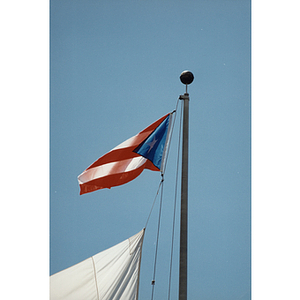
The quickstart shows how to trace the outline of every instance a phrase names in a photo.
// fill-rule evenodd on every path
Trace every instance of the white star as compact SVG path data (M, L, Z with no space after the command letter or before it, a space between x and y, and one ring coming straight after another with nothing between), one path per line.
M157 138L156 140L154 136L154 139L149 143L146 144L150 146L148 152L146 153L149 153L156 143L157 142Z

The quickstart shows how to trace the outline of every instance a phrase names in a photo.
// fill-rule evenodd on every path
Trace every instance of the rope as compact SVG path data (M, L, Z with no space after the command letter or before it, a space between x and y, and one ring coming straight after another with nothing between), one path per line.
M158 225L157 230L157 237L156 242L155 253L152 282L151 281L152 287L152 291L151 300L153 300L154 294L155 281L156 275L157 255L158 251L158 247L160 230L161 214L162 210L163 188L164 177L164 173L162 170L161 175L162 178L159 184L157 192L155 197L148 217L146 223L145 228L145 230L147 226L152 212L158 195L161 188L160 206L159 209ZM176 118L176 113L173 121L170 133L170 143L171 145L172 136ZM175 203L174 212L173 228L172 247L172 253L173 251L174 232L175 220L175 215L176 205ZM170 146L169 146L165 155L166 155L165 162L165 167L167 165L167 163ZM176 112L177 110L178 104L180 99L178 98L175 109L172 113L172 114ZM177 180L176 182L176 191L177 189ZM170 282L169 284L169 290L170 288ZM176 199L175 197L175 201L176 203ZM166 167L164 170L165 172ZM178 165L177 168L178 170ZM171 259L172 261L172 256Z
M97 300L100 300L99 293L98 285L97 280L97 274L95 266L95 264L93 256L90 258L92 259L94 274L96 288L97 294Z
M152 287L152 291L151 300L153 300L154 292L155 281L156 271L157 256L158 248L159 236L160 230L160 226L161 214L162 208L163 190L163 183L164 179L162 174L161 187L161 194L160 203L159 214L158 223L157 234L156 247L155 251L154 268L153 272Z
M171 247L170 262L169 280L168 295L168 300L170 300L171 282L172 267L173 259L174 239L175 226L175 222L177 198L178 181L179 173L180 148L181 134L181 130L179 130L178 146L177 157L176 177L175 186L175 198L174 203L173 218L172 237ZM182 106L181 104L180 119L180 127L178 128L181 128L182 122Z
M151 214L154 207L154 205L155 203L160 190L160 188L162 184L163 179L162 181L161 179L159 186L155 197L153 203L149 214L145 225L144 227L146 230Z

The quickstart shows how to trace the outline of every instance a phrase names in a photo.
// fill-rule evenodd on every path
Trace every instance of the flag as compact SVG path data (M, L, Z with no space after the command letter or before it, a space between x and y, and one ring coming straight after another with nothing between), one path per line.
M141 132L125 141L101 157L85 170L82 174L78 176L78 180L80 187L80 195L100 189L107 188L124 184L134 179L141 174L144 169L149 169L155 171L163 170L165 154L169 138L170 120L171 114L169 113L150 125Z
M110 300L129 300L138 299L140 270L142 248L145 228L143 230L126 240L120 243L70 267L50 276L50 300L89 300L93 299Z

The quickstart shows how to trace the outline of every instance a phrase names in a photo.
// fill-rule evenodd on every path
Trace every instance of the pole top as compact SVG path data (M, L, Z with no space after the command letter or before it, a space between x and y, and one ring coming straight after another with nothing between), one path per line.
M180 76L180 79L183 84L188 85L192 83L194 79L194 77L193 73L187 70L185 71L183 71Z

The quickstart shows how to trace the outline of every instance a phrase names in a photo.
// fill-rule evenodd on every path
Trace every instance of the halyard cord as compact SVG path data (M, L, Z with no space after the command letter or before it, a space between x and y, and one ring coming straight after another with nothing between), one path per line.
M161 187L161 197L160 202L159 215L157 233L157 237L155 253L154 267L152 285L152 293L151 300L153 300L154 294L155 279L156 271L157 254L158 248L159 235L160 227L160 223L162 206L163 192L164 173L162 170L161 174L162 178L161 180L155 197L148 217L145 227L146 228L153 209L155 203ZM171 252L170 265L169 286L168 295L168 299L170 299L171 276L172 267L173 253L174 237L175 221L176 201L178 177L179 155L180 150L179 149L179 142L178 146L177 168L177 172L175 188L175 194L174 211L173 220L172 239ZM176 113L175 116L173 123L172 121L172 126L170 134L170 142L171 144L172 135L176 117ZM166 166L170 147L169 146L166 153L165 164L165 167ZM176 112L177 110L178 104L180 99L178 98L176 106L176 108L172 113L172 114ZM181 136L181 130L179 130L179 140L180 142ZM182 117L181 115L180 122L180 129L181 127ZM181 110L182 112L182 108L181 106ZM164 169L165 171L166 167Z
M97 294L97 299L100 300L99 295L98 288L97 279L95 265L93 257L92 258L91 256L92 260L94 271L95 282Z
M139 283L141 263L142 252L143 244L145 229L144 227L143 232L144 230L143 234L140 244L140 254L139 261L138 276L136 292L136 300L138 300L139 292Z
M148 222L150 218L152 211L158 195L159 193L162 182L162 181L161 179L159 186L155 197L150 211L147 221L146 220L145 228L147 228Z
M154 292L155 281L156 269L157 258L158 244L159 238L160 226L161 214L162 208L163 190L163 183L164 179L162 177L161 184L161 193L160 204L159 213L158 226L157 233L156 248L155 253L154 268L153 272L152 289L152 293L151 300L153 300Z

